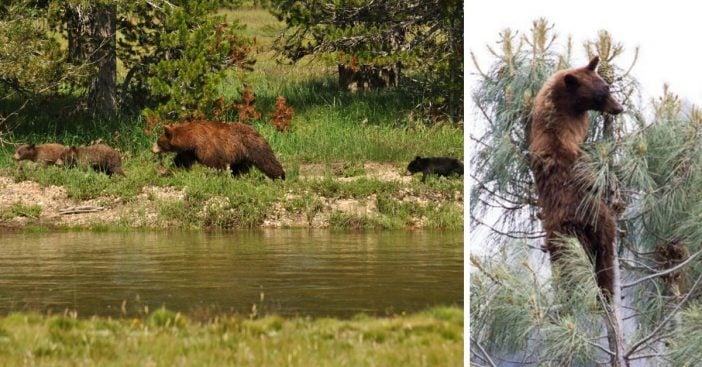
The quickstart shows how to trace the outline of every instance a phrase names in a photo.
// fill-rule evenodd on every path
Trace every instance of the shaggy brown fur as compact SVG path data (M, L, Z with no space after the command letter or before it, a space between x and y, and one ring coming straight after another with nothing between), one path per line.
M266 140L254 129L250 126L239 123L231 124L207 121L198 121L194 122L178 123L164 126L164 133L160 135L157 141L152 148L153 153L172 152L177 152L174 162L176 166L188 168L196 161L206 166L221 169L230 169L235 176L249 171L251 166L255 166L271 179L285 179L285 173Z
M585 248L594 262L598 285L608 297L613 291L613 256L616 226L612 212L601 199L596 199L588 205L582 205L588 194L586 190L587 183L579 182L574 172L574 165L584 154L580 147L586 137L589 123L588 110L617 114L623 111L622 105L611 96L608 84L594 71L600 58L594 57L586 67L563 70L555 73L544 85L536 97L533 115L530 148L531 167L536 183L542 220L546 235L546 247L554 265L560 256L562 249L558 235L575 236Z
M76 147L72 147L63 153L57 164L71 167L76 165L83 166L89 166L99 172L104 172L109 176L116 174L126 176L121 167L121 158L119 152L110 146L103 144L95 144L93 145Z
M23 160L30 160L41 164L45 166L55 164L60 157L68 148L64 145L52 143L37 145L32 144L30 145L26 144L20 145L13 156L13 159L18 161Z

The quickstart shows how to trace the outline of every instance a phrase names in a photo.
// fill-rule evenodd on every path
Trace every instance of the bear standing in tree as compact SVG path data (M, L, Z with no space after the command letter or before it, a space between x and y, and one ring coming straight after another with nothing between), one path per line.
M532 118L530 150L530 164L536 183L543 224L546 234L546 248L549 252L552 264L559 258L562 250L559 235L575 236L593 259L598 285L608 298L613 292L613 256L616 227L614 216L602 199L594 199L592 205L581 206L587 195L582 182L576 182L574 165L584 154L580 147L586 138L589 122L588 110L593 110L617 115L623 111L621 104L610 95L610 87L595 71L600 58L594 57L586 67L558 71L548 79L536 97Z
M153 153L177 152L174 162L175 166L188 168L196 161L206 166L221 169L230 169L233 175L246 174L253 165L271 179L285 179L285 173L266 140L252 127L241 123L235 123L231 124L207 121L199 121L195 122L177 123L164 126L164 131L152 148Z

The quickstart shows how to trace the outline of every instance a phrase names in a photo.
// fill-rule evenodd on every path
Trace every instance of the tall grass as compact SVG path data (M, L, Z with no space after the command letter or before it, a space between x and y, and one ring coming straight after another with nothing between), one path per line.
M34 314L13 314L0 318L0 363L4 366L39 365L54 366L126 366L166 365L211 366L231 365L243 366L460 366L463 362L463 311L457 308L439 307L415 314L385 318L359 317L349 320L294 318L285 319L277 316L269 316L252 320L235 316L220 317L201 323L191 322L187 317L164 310L158 310L143 318L127 319L107 319L103 318L79 319L70 316L41 316Z

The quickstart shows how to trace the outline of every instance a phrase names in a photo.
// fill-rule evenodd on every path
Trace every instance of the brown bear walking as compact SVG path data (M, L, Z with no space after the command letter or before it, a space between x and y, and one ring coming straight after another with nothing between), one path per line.
M42 164L42 166L53 165L68 148L64 145L51 143L37 145L33 144L24 144L19 146L13 156L13 159L18 161L23 160L30 160Z
M177 123L164 126L164 131L152 148L153 153L172 152L177 152L174 162L176 166L188 168L196 161L206 166L221 169L230 169L234 176L248 172L251 166L255 166L271 179L285 179L285 173L266 140L254 129L250 126L239 123L231 124L207 121L197 121L193 122Z
M65 151L57 162L58 165L64 165L71 167L76 165L83 166L88 166L99 172L103 172L110 176L115 173L122 176L126 176L121 167L121 158L118 151L111 147L105 144L94 144L94 145L75 147L71 147Z
M594 71L600 59L595 56L586 67L558 71L548 79L536 97L532 118L530 150L530 164L536 183L543 224L546 234L546 246L553 264L560 256L562 249L558 235L576 236L593 260L599 286L608 298L613 292L613 258L616 224L611 211L601 199L595 199L592 205L580 206L588 194L582 182L576 182L573 165L584 154L580 146L586 138L589 122L588 109L617 115L623 111L622 105L611 96L608 84Z

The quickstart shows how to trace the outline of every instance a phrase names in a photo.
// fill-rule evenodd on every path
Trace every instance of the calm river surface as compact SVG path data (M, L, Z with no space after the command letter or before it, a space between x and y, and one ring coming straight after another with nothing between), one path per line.
M67 309L76 311L83 317L94 315L108 316L135 315L161 307L194 315L224 312L250 313L254 304L259 313L347 317L360 312L377 315L421 310L434 305L463 305L463 234L459 232L397 232L361 233L297 230L267 230L260 231L225 233L152 232L140 233L99 233L89 232L28 234L0 233L0 313L5 314L14 311L62 312Z

